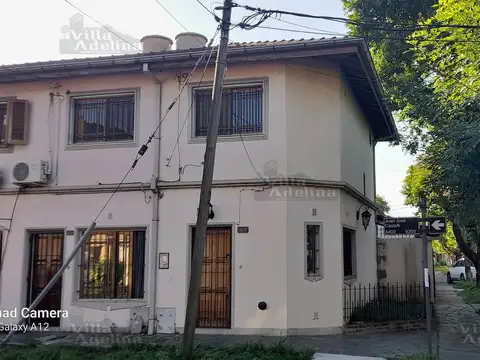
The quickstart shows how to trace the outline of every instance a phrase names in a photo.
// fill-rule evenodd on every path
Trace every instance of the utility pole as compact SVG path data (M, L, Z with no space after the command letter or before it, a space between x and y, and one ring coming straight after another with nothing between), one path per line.
M181 360L191 360L193 353L193 347L200 293L201 272L203 263L204 249L213 177L216 147L221 112L222 96L225 74L227 67L226 63L229 38L229 31L231 15L231 11L233 4L232 0L224 0L222 11L220 43L218 49L213 87L211 116L209 122L204 159L204 163L198 213L195 231L195 237L191 265L188 296L184 329L182 352Z
M432 315L431 311L430 290L430 271L429 267L428 246L427 233L426 214L427 202L425 194L423 192L420 194L419 205L421 212L421 218L422 226L421 228L423 244L423 256L424 278L425 299L426 313L427 329L428 344L429 356L433 356L432 347Z

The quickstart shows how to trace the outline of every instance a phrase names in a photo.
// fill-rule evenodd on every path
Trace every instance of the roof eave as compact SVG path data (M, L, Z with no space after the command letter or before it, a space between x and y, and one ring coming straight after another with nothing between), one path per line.
M387 104L382 86L376 70L367 45L365 41L362 41L359 48L359 58L362 63L362 66L377 100L381 108L385 123L389 130L389 135L376 140L380 141L395 141L399 139L399 134L391 112Z
M127 67L136 66L135 70L141 72L143 63L157 64L162 63L170 65L169 67L174 67L184 63L194 63L205 53L205 49L193 49L179 52L175 51L155 54L144 54L128 55L104 58L94 58L52 61L48 62L17 65L6 66L0 67L0 82L5 84L8 79L2 79L6 76L24 76L28 75L39 77L39 75L52 72L62 72L79 70L83 70L87 72L93 69L98 69L96 76L101 74L100 69L105 69L107 76L112 72L112 67ZM271 45L263 46L259 45L253 46L236 46L228 48L228 56L229 60L241 59L242 58L259 56L263 54L277 54L269 57L271 59L280 58L282 54L290 54L290 57L303 57L305 52L315 56L313 52L317 51L317 56L333 54L338 53L341 49L353 44L358 45L360 39L352 38L346 39L334 39L314 41L307 43L297 43L286 45ZM16 82L14 79L9 82Z

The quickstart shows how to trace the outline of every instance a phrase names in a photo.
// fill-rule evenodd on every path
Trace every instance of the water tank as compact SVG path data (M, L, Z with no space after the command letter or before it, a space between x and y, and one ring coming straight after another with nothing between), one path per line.
M158 35L149 35L142 37L141 41L143 48L143 53L160 52L170 51L173 44L173 41L169 38L164 36Z
M176 50L185 50L206 47L208 39L204 35L192 32L185 32L179 34L175 37L176 41Z

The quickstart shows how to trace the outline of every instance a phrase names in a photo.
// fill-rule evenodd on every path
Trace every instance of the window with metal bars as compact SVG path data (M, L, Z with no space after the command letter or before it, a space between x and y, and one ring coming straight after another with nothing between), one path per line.
M124 141L133 141L135 128L135 93L132 92L117 94L106 94L95 96L74 97L71 99L72 123L72 128L71 143L75 144L82 143L90 143Z
M83 247L82 258L80 264L80 282L79 299L144 299L145 263L145 230L108 230L106 231L94 231Z
M322 235L321 224L306 223L304 231L305 231L305 278L311 280L320 280L323 275L322 272Z
M227 136L249 134L262 134L264 130L263 126L264 120L264 88L263 83L256 83L256 84L225 86L222 95L222 102L221 115L218 134L220 136ZM194 104L194 137L206 137L211 114L212 96L212 88L193 88Z

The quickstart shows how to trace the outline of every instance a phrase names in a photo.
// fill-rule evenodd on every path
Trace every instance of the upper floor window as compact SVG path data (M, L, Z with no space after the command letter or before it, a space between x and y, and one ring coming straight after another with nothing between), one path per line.
M261 82L239 85L226 85L223 89L221 115L218 134L220 136L227 136L249 134L262 134L264 130L264 84ZM194 113L194 129L193 133L194 137L206 137L211 114L212 96L212 88L196 88L194 91L195 112Z
M80 299L144 299L145 263L145 230L110 230L108 231L94 231L84 245L80 269Z
M29 110L28 101L13 98L5 101L0 101L0 148L6 148L10 145L27 145L27 134L26 130Z
M97 95L72 97L71 101L72 123L71 143L75 144L82 143L114 142L119 141L133 141L135 128L135 104L136 98L134 92L124 92L120 93L116 93Z

